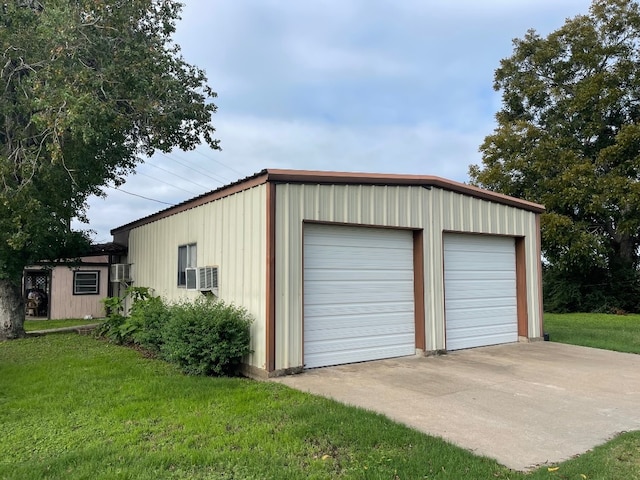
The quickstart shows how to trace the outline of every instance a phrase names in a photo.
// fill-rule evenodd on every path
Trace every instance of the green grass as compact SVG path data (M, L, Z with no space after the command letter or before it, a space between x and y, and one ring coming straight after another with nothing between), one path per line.
M623 315L574 313L576 314L544 314L544 330L550 334L550 341L598 348L624 352L640 354L640 315Z
M141 356L138 352L83 336L64 334L0 342L0 479L13 479L429 479L583 479L640 478L640 433L627 433L597 449L560 465L558 470L550 473L546 466L528 475L506 469L490 459L482 458L442 441L389 421L385 417L297 391L278 384L241 379L188 377L181 374L171 365Z
M24 323L24 327L27 332L39 330L46 330L67 327L79 326L98 323L102 321L102 319L93 319L89 320L81 319L72 319L50 320L31 320L27 319Z

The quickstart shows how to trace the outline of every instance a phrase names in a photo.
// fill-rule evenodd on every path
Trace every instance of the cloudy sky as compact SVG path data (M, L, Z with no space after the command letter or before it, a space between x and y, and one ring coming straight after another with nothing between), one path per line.
M107 189L107 199L91 199L89 213L90 225L75 223L76 228L92 228L95 242L110 241L109 230L266 168L282 168L438 175L465 182L469 164L480 162L479 144L495 128L494 115L500 105L500 94L493 91L493 73L501 59L511 55L513 38L522 37L530 27L545 35L561 26L566 18L588 12L589 0L331 0L299 1L283 0L187 0L175 38L187 61L205 69L219 109L213 120L223 149L220 153L201 146L195 151L158 154L146 160L119 190Z

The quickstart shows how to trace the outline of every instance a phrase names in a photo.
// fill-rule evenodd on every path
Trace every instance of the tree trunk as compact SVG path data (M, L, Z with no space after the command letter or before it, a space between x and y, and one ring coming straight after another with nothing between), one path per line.
M24 301L20 286L13 284L10 280L0 279L0 340L19 338L25 336L24 325L25 312L24 305Z
M622 261L627 264L631 266L635 267L637 263L637 239L627 234L623 235L619 235L614 244L614 249Z

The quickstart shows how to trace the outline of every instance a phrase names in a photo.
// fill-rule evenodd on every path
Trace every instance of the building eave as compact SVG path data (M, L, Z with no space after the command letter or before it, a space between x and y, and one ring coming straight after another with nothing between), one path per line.
M332 184L406 186L436 187L481 199L518 208L535 213L542 213L546 210L542 205L480 188L475 186L446 179L438 176L371 173L324 171L273 169L266 169L252 175L144 217L111 230L111 234L115 235L214 201L266 183L323 184Z

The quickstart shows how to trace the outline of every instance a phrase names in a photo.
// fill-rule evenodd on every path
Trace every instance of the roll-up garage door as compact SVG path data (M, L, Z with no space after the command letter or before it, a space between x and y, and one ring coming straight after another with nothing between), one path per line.
M446 323L446 349L452 350L505 343L516 342L518 338L517 319L515 244L514 238L493 236L452 234L445 234L444 239L444 267Z
M410 355L415 354L413 267L413 237L411 231L374 228L306 224L304 230L304 368L310 368Z

